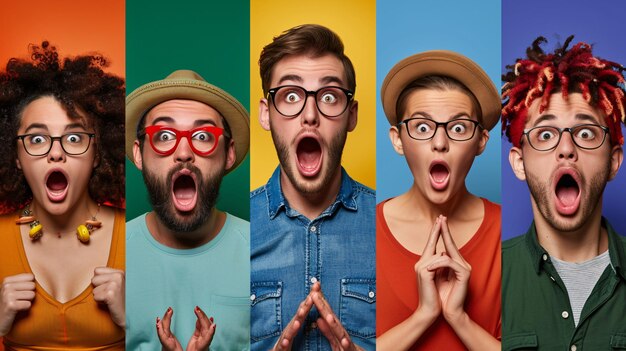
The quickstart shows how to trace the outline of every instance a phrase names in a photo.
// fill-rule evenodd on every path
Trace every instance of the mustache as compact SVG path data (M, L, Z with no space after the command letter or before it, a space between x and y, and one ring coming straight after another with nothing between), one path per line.
M171 168L168 172L166 179L168 188L171 188L172 179L174 175L184 169L188 170L194 174L199 188L203 183L204 179L202 173L199 168L194 165L195 164L188 162L184 162L186 163L181 163Z

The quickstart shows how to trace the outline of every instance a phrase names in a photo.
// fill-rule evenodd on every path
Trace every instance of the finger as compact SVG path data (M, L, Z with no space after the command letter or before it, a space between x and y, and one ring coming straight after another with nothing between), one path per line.
M17 282L6 282L5 281L4 286L6 290L19 291L34 291L36 287L35 283L31 281L19 281Z
M16 300L12 305L12 310L15 311L24 311L30 309L32 305L31 301L25 300Z
M443 216L441 223L442 231L441 229L444 245L449 255L454 259L459 260L464 260L460 253L450 233L449 226L448 227L447 217Z
M34 281L34 275L30 273L21 273L23 274L19 274L11 276L6 277L3 281L4 284L8 283L23 282L30 281Z
M434 255L436 252L436 246L439 239L441 228L441 221L440 217L437 217L429 235L426 245L421 257Z
M121 271L114 271L116 272L107 273L95 274L91 281L93 285L96 286L109 282L117 282L118 284L122 284L124 280L124 273Z
M462 274L467 271L461 264L447 256L446 256L434 261L426 267L429 271L433 271L442 268L448 268L452 270L458 274Z
M157 334L160 341L163 346L164 344L165 346L167 337L163 329L162 320L158 317L156 317L156 324Z
M341 324L336 317L330 306L326 300L321 292L313 292L313 300L321 317L327 321L331 331L338 340L343 344L345 339L350 340L349 336Z
M290 349L293 340L299 331L312 307L313 303L311 296L307 296L307 298L303 301L301 303L296 313L283 332L280 337L277 344L277 350L286 350Z
M162 320L162 325L164 334L167 338L171 336L171 332L170 327L173 314L173 309L169 306L165 313Z
M125 273L123 272L125 271L117 269L109 267L101 266L102 267L97 267L94 269L94 273L95 275L102 274L121 273Z
M313 291L321 291L321 283L318 281L317 281L312 285L311 289L311 293Z
M332 332L330 327L328 323L324 318L318 318L316 322L319 329L328 341L331 346L332 349L335 350L340 348L340 343Z
M207 330L210 328L211 322L205 313L201 308L197 306L194 308L194 312L197 317L197 321L196 328L198 327L198 322L201 329L199 330Z
M202 349L205 349L210 345L215 334L216 329L216 325L214 322L209 328L207 338L206 336L206 341L204 342L203 343Z
M15 300L22 301L32 301L35 297L35 292L33 291L16 291L12 293L12 295Z

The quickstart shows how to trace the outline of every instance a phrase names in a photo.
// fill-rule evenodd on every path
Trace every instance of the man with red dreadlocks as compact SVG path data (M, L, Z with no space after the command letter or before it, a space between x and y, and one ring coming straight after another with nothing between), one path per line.
M625 120L624 66L594 56L590 45L581 42L568 49L573 36L569 36L563 46L550 53L544 52L541 46L547 39L538 37L527 50L527 57L510 66L504 76L502 120L503 131L513 145L509 154L509 160L516 177L527 182L530 191L534 221L526 234L506 241L502 244L503 260L503 349L578 350L599 350L626 346L626 240L615 233L606 219L602 217L602 196L606 183L616 176L623 160L623 137L620 124Z

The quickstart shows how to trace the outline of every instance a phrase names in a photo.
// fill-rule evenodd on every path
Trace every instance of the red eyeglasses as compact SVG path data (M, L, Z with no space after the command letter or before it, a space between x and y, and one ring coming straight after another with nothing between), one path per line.
M145 127L145 131L149 138L150 144L152 148L157 154L165 156L171 155L177 148L179 143L182 138L187 138L190 146L194 153L200 156L208 156L215 150L220 136L230 137L224 129L213 126L206 126L197 128L190 130L181 131L167 126L157 125Z

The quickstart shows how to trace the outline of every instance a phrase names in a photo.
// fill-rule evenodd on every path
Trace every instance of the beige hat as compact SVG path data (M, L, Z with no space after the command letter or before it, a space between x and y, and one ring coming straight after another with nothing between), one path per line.
M196 72L189 70L176 70L164 79L148 83L138 88L126 97L126 155L133 162L133 146L136 136L138 122L151 108L163 102L174 99L187 99L205 103L218 111L226 120L231 129L235 147L236 159L234 164L227 173L233 170L242 162L249 150L250 131L249 124L249 114L239 101L223 90L207 82Z
M494 84L486 73L476 63L464 56L451 51L435 50L416 54L406 58L399 62L389 71L382 85L381 94L384 111L391 125L395 125L398 120L396 113L396 106L399 95L408 84L422 77L435 75L451 77L459 81L474 94L480 105L482 112L481 124L488 130L492 129L498 122L501 111L501 104L500 97Z

